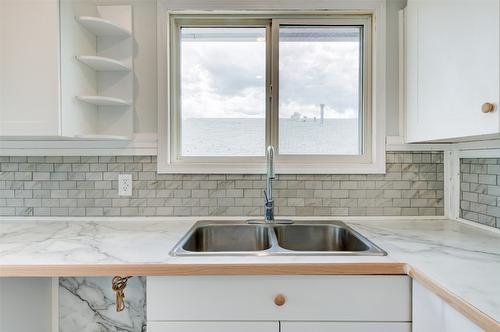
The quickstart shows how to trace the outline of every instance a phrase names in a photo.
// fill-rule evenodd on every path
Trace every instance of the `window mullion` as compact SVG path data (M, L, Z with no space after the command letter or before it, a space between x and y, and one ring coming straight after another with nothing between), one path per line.
M279 20L275 19L272 19L271 28L271 57L270 61L271 75L270 89L271 93L270 127L271 138L270 142L274 147L277 155L279 155L279 144L278 140L279 136Z
M266 26L266 89L266 125L265 136L266 134L265 143L266 147L272 143L272 135L273 131L272 126L272 88L272 27L271 20L269 20Z

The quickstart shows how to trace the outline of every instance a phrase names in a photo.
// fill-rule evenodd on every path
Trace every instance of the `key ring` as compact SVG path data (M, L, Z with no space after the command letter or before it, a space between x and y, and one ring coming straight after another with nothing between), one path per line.
M125 299L124 289L125 289L127 285L128 279L129 279L133 276L120 277L122 276L115 276L112 280L112 288L116 293L116 311L119 312L123 311L125 308L125 303L124 299Z

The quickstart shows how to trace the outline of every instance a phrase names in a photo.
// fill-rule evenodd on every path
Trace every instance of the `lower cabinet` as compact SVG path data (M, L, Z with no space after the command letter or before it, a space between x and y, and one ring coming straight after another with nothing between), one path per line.
M314 332L339 331L344 332L411 332L411 279L406 276L199 276L183 277L147 277L147 302L148 332L202 332L248 331L259 332L297 332L301 331Z
M209 322L206 321L202 322L148 322L147 328L147 332L223 332L279 332L279 322Z
M57 330L57 319L54 319L53 310L55 310L54 303L54 283L58 279L46 278L22 277L23 278L9 277L0 277L0 332L51 332Z
M280 322L280 332L336 332L334 331L343 332L411 332L411 323L395 322L380 323L362 322Z
M205 321L201 322L148 322L148 332L236 332L306 332L396 332L411 332L411 323L392 323L348 322L210 322Z
M482 332L483 330L449 305L436 295L417 282L413 280L413 332Z

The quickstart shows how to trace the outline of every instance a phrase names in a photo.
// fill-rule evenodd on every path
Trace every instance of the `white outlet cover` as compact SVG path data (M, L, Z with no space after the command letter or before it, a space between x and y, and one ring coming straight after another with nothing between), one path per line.
M119 174L118 177L118 192L119 196L131 196L132 194L132 174Z

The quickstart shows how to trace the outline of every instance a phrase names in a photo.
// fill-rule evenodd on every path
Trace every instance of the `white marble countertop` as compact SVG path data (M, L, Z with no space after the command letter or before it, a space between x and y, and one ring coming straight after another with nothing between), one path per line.
M321 256L213 257L172 257L168 253L196 220L213 218L143 218L73 219L11 218L0 219L0 273L12 266L31 266L109 264L217 264L338 263L405 263L423 273L435 283L500 323L500 232L487 230L455 221L443 219L419 219L373 218L339 218L387 252L389 256ZM238 218L217 218L229 220Z

